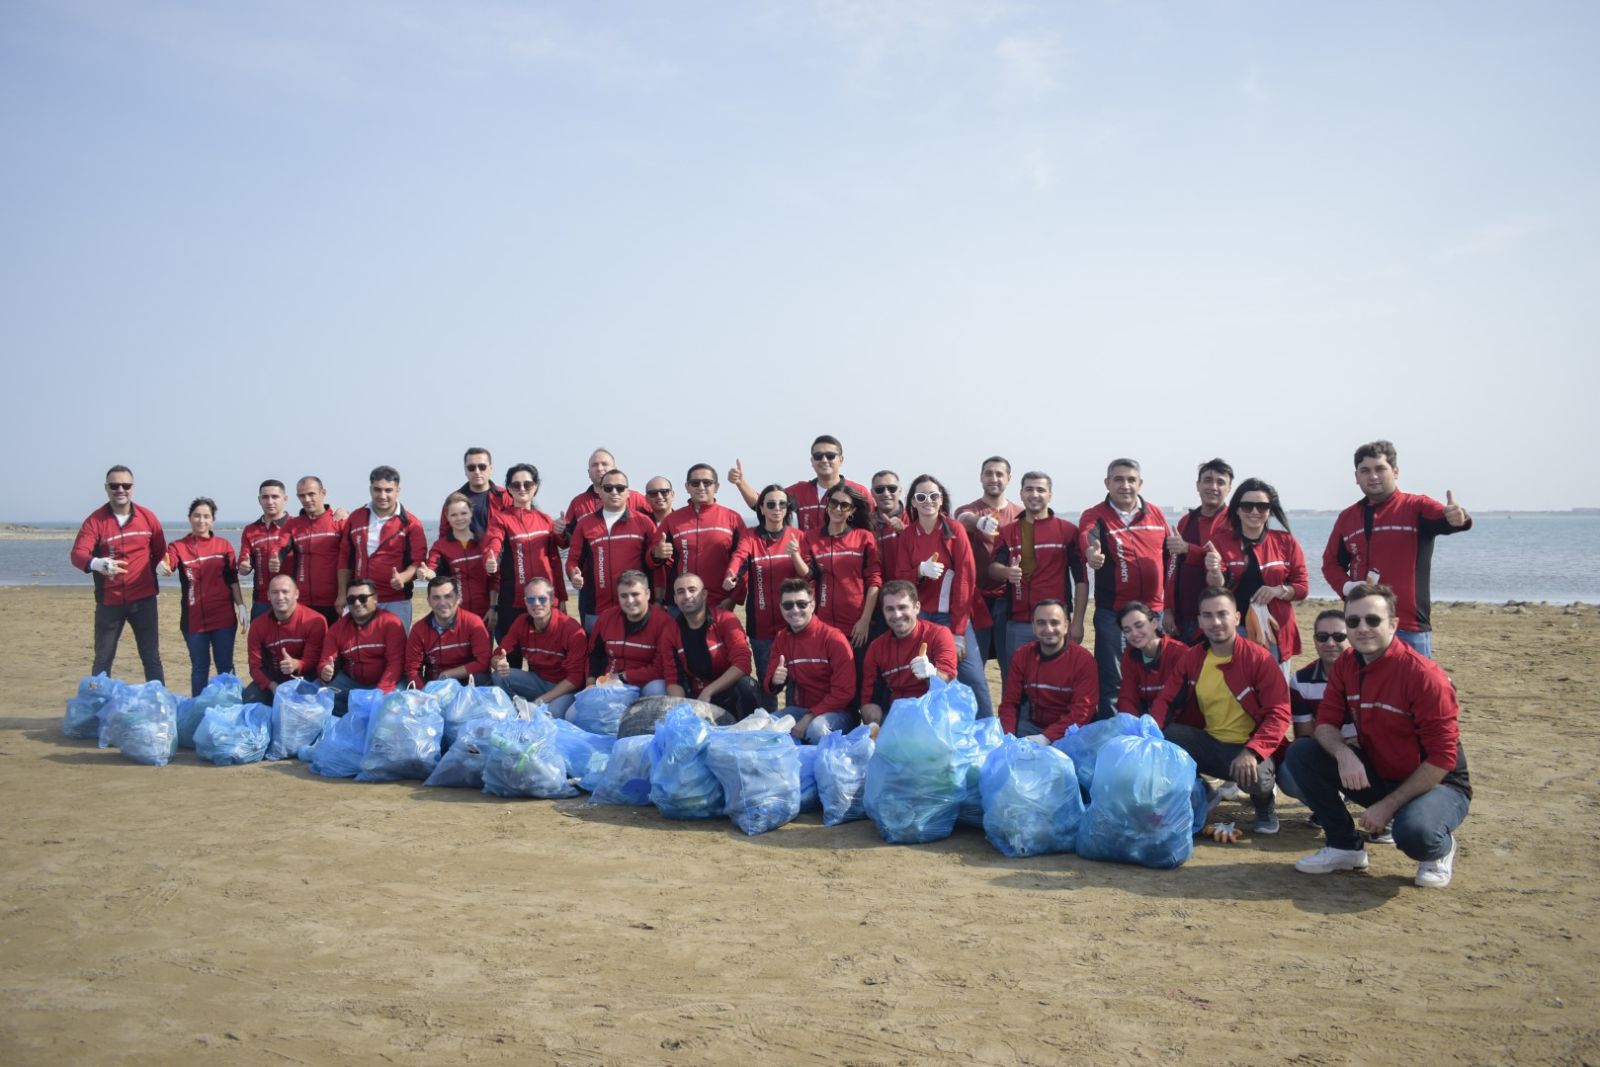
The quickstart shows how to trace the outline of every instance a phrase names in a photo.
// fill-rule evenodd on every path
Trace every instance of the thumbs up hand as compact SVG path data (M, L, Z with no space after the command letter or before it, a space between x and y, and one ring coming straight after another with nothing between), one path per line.
M1447 490L1444 517L1447 523L1454 528L1462 528L1468 521L1468 515L1464 508L1456 502L1452 491Z
M772 673L771 679L773 686L781 686L787 683L787 674L786 661L783 656L779 656L777 664Z
M559 536L563 536L566 534L568 523L566 510L562 510L553 521L554 532Z
M742 487L745 480L742 464L742 459L736 458L734 466L728 471L728 479L729 483L736 487Z
M1220 553L1215 547L1213 542L1207 541L1205 547L1204 566L1207 572L1221 574L1222 560Z
M1086 544L1085 561L1089 569L1097 570L1104 566L1106 559L1098 533L1089 534Z
M656 559L663 561L669 561L673 559L674 555L674 546L670 538L667 533L662 532L659 544L655 548L653 553Z

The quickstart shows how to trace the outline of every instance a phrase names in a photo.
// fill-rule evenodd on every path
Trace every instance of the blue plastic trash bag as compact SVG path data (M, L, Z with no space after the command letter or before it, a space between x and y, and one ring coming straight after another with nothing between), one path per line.
M275 690L272 705L271 736L265 758L271 760L291 758L303 747L313 744L331 718L335 695L334 689L320 687L311 681L301 680L282 683Z
M1087 859L1130 863L1158 869L1174 868L1184 863L1192 855L1194 812L1191 798L1197 769L1194 760L1181 748L1163 739L1159 728L1146 715L1140 722L1149 724L1140 736L1115 738L1100 748L1092 795L1078 833L1077 854Z
M568 716L569 720L588 732L616 737L622 717L630 706L639 698L640 688L630 685L614 683L585 689L576 694Z
M98 741L99 748L114 747L136 762L163 767L177 751L177 699L159 682L153 681L137 686L122 686L105 705Z
M796 817L800 810L800 758L795 743L788 734L769 731L733 731L713 730L706 746L706 764L724 789L726 814L747 836L774 830Z
M66 736L79 739L98 739L104 712L112 698L127 686L121 682L102 673L84 678L79 683L76 696L67 700L63 728Z
M725 802L724 787L706 763L706 752L711 732L711 726L690 708L681 706L669 710L657 725L652 744L649 799L667 818L682 819L712 818L723 814Z
M1066 732L1053 746L1068 755L1074 763L1083 796L1086 802L1091 795L1098 753L1103 746L1115 737L1140 735L1142 731L1141 722L1150 716L1135 717L1119 711L1109 718L1082 725L1074 724L1068 727Z
M508 692L495 686L457 686L458 692L447 704L442 702L444 726L442 748L447 751L464 724L482 718L503 721L516 718L516 709Z
M214 706L234 706L242 703L242 682L237 676L230 674L221 674L212 678L199 695L189 700L179 702L179 744L181 748L194 749L193 735L204 715L205 711Z
M485 794L507 797L556 798L574 796L578 792L568 779L565 761L557 744L554 722L547 716L537 716L530 720L515 720L493 723L488 737L483 790Z
M426 683L422 691L436 697L443 717L444 709L448 708L455 702L464 686L454 678L440 678Z
M1076 774L1071 759L1059 750L1010 736L986 758L980 777L984 812L983 827L988 840L1004 856L1019 857L1074 851L1084 808Z
M600 774L590 799L590 803L603 804L644 805L650 803L650 782L653 735L646 734L617 739L605 768Z
M816 745L797 745L797 751L800 767L800 809L802 813L818 811L821 807L815 772L818 750Z
M985 718L973 720L970 730L972 753L968 774L966 792L958 819L961 824L980 828L984 826L984 809L980 786L980 774L988 755L998 748L1006 737L1003 726L996 715Z
M422 690L396 690L385 695L373 717L356 780L364 782L382 782L406 779L425 780L432 772L439 759L443 724L436 697Z
M482 717L459 725L455 743L444 753L427 779L422 783L426 786L482 789L484 785L484 767L488 757L489 735L498 720Z
M576 779L579 788L592 793L598 784L617 742L617 738L589 732L565 720L552 719L556 733L556 742L566 763L568 778Z
M333 719L310 750L309 769L319 776L334 778L353 778L358 774L373 716L387 694L374 688L349 691L346 715Z
M262 760L270 740L271 707L265 704L251 703L242 705L219 705L208 708L195 732L195 750L197 756L218 766L240 765Z
M951 704L950 691L965 687L947 685L934 679L923 697L895 701L880 730L866 776L865 809L883 838L892 843L921 843L945 839L952 832L966 796L968 776L976 751L970 698Z
M817 787L826 825L833 826L866 817L864 802L867 767L875 748L870 726L864 724L847 733L829 732L815 747L817 752L815 770Z

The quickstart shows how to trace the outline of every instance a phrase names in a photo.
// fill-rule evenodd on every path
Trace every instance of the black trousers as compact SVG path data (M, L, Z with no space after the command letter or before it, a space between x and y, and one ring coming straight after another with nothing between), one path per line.
M90 674L111 673L124 623L132 627L146 681L164 681L164 673L159 650L159 623L156 597L152 596L134 602L114 605L97 604L94 617L94 659Z

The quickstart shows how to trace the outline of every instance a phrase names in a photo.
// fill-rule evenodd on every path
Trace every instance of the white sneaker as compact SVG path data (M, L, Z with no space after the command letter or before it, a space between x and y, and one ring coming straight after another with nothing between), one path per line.
M1453 874L1453 863L1456 853L1456 844L1452 834L1450 848L1447 854L1439 859L1422 861L1418 867L1414 880L1417 886L1427 888L1445 888L1450 884Z
M1343 870L1366 870L1369 862L1365 848L1349 850L1329 847L1324 847L1317 852L1296 861L1295 868L1302 873L1317 874L1325 874Z
M1235 801L1243 798L1246 794L1239 788L1237 784L1230 780L1222 783L1218 790L1219 799L1226 801Z

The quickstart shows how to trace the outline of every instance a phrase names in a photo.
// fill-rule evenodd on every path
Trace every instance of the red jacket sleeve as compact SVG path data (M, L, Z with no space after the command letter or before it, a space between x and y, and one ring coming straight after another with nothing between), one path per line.
M394 625L387 626L384 634L385 652L384 669L376 687L383 691L391 691L399 686L403 666L406 654L406 634L404 624L396 617L392 616Z
M793 641L792 632L786 627L774 637L768 658L768 664L764 676L759 680L764 692L776 692L779 690L772 684L772 678L780 659L787 660L793 658Z
M1004 682L1001 702L997 710L1004 731L1008 734L1015 735L1024 684L1023 671L1023 651L1019 648L1012 656L1010 665Z
M1287 582L1291 587L1296 601L1305 599L1309 593L1309 575L1303 551L1297 540L1291 536L1287 539L1289 562Z
M521 639L531 623L529 616L520 614L504 636L491 652L491 658L503 655L508 655L520 646Z
M271 612L257 617L252 621L247 632L247 655L250 678L264 693L268 692L271 680L265 673L262 657L262 649L265 633L265 622L272 618Z
M328 626L326 620L318 613L307 610L310 617L306 622L307 631L301 657L303 675L309 677L314 676L318 665L321 661L322 651L326 638Z
M1459 738L1459 714L1454 690L1442 671L1429 671L1421 681L1421 690L1410 702L1414 729L1425 754L1424 762L1448 772L1454 769L1458 758Z
M728 650L728 657L731 665L737 667L748 676L754 676L753 654L746 634L740 625L736 616L726 612L719 619L721 637Z
M1188 700L1191 665L1196 663L1195 654L1198 650L1202 662L1207 646L1201 645L1186 652L1178 670L1172 674L1162 692L1152 706L1149 713L1159 726L1164 727L1172 716L1175 707Z
M96 515L92 514L81 524L70 552L70 559L73 567L88 573L98 539L95 523Z
M416 520L414 516L410 516L415 520L410 524L406 534L409 539L410 553L413 564L424 559L427 553L428 547L424 527L420 520Z
M875 537L869 537L863 541L863 577L864 591L877 587L881 588L883 581L883 570L879 545Z
M587 681L588 649L586 636L581 627L574 625L568 636L563 664L564 668L564 678L577 689L583 689Z
M1343 514L1336 519L1325 547L1322 559L1322 574L1336 596L1342 598L1344 586L1350 579L1345 562L1342 558L1343 552Z
M479 674L487 671L492 650L492 640L486 626L478 616L470 616L471 628L468 636L472 654L472 659L465 666L469 674Z
M1315 726L1327 725L1339 730L1344 722L1346 706L1346 681L1344 667L1347 660L1343 657L1336 661L1332 669L1328 671L1328 679L1323 696L1316 709Z
M1092 655L1084 651L1078 646L1069 645L1063 654L1083 653L1073 657L1074 668L1071 678L1073 697L1069 707L1069 715L1059 719L1044 729L1044 734L1052 743L1063 737L1070 722L1079 721L1088 722L1093 720L1099 694L1098 687L1098 670Z
M830 674L830 684L826 695L816 708L807 709L819 713L849 710L855 693L854 652L848 638L836 630L828 639L828 655Z
M881 668L880 661L883 645L881 641L875 640L869 643L864 653L865 658L861 678L858 699L861 707L873 702L874 692Z
M150 565L152 569L152 581L154 581L153 571L155 563L164 558L167 550L167 543L162 524L153 512L146 512L148 519L152 528L152 540L150 558Z
M1251 683L1255 688L1263 713L1245 747L1263 759L1270 758L1282 744L1291 724L1291 715L1287 684L1279 664L1261 646L1253 646L1261 651L1253 660Z
M587 538L583 522L580 520L569 527L570 545L567 558L567 568L561 572L564 574L572 570L581 570L580 564L587 544ZM561 569L558 562L557 567Z
M967 533L959 522L953 522L950 549L955 573L950 592L951 630L963 640L970 617L972 603L977 587L976 582L975 559Z
M1119 692L1115 707L1116 711L1129 713L1138 716L1139 710L1138 674L1132 658L1141 654L1130 646L1125 648L1121 663Z
M940 674L953 681L956 677L959 665L954 639L949 629L933 624L929 629L929 658L935 668Z
M430 616L426 616L414 624L406 640L403 672L405 681L421 689L425 683L421 671L424 659L426 632L423 628L431 626Z

